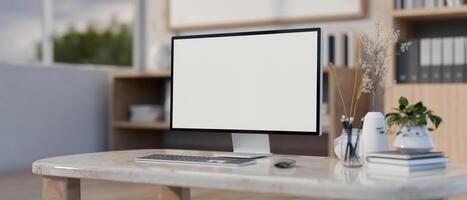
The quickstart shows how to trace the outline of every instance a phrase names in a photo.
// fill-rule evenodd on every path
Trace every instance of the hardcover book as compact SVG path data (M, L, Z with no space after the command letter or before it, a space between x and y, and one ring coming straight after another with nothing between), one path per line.
M413 153L409 154L405 153L402 153L398 151L386 151L384 152L379 152L369 153L367 154L367 158L377 157L378 158L383 158L402 159L408 160L412 159L429 158L438 157L442 157L444 153L440 152L433 152L417 153Z

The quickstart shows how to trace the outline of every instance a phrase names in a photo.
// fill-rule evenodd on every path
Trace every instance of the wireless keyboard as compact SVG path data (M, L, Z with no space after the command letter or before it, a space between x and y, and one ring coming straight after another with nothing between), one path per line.
M219 166L233 166L231 167L240 166L250 165L256 163L255 159L238 158L220 157L196 156L181 155L165 154L154 154L150 155L141 157L137 157L136 160L138 162L163 163L186 164L208 165Z

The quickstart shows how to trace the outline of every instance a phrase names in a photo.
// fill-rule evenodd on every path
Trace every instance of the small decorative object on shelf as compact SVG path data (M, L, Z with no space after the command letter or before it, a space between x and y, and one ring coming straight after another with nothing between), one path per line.
M129 110L130 112L130 121L133 122L150 122L161 121L163 116L163 110L162 106L158 105L153 105L137 104L135 105L131 105Z
M442 118L436 115L434 115L432 110L430 110L420 102L410 105L406 97L400 97L399 102L399 107L395 108L396 112L387 113L385 117L389 127L392 127L396 131L397 135L396 139L393 145L399 151L405 153L418 153L430 151L434 146L430 133L430 131L439 127L442 122ZM427 121L431 121L435 128L427 128Z

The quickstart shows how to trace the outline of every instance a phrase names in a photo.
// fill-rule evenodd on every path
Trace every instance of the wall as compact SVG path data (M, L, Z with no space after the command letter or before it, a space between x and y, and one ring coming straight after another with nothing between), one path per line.
M18 170L29 170L33 161L42 158L53 156L98 151L107 149L107 106L106 94L108 70L87 69L74 66L56 66L52 67L10 64L0 64L0 172Z

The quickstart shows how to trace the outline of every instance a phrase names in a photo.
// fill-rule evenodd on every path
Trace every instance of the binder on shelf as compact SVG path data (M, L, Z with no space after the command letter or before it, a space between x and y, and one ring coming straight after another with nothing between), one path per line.
M394 6L395 10L401 10L404 8L402 6L403 0L396 0L394 1L395 5Z
M325 67L329 65L329 59L328 55L329 47L329 37L328 33L324 32L323 33L323 52L322 50L323 54L323 66L325 66Z
M334 50L334 62L335 66L340 67L345 66L344 63L345 47L344 42L345 44L345 35L341 33L336 33L334 36L334 45L335 43Z
M403 3L403 7L408 10L414 9L413 8L413 1L411 0L404 0Z
M349 45L349 40L348 36L350 36L346 33L344 34L343 35L343 47L344 45L343 52L343 66L344 66L348 67L349 65L349 49L350 43Z
M435 6L438 7L444 7L445 5L445 4L444 0L435 0Z
M453 81L453 75L454 55L454 38L450 37L444 37L446 38L442 38L442 71L442 76L441 81L445 83L448 83Z
M329 34L328 39L328 64L335 64L335 36L331 34Z
M360 52L359 47L360 40L357 33L349 32L344 33L324 33L323 46L323 61L324 67L332 63L337 67L354 67L358 63L357 59Z
M442 74L442 54L442 39L440 38L432 38L431 41L431 58L430 77L430 81L434 83L438 83L441 82Z
M359 39L358 34L352 33L353 32L349 32L347 33L348 43L347 53L348 55L348 64L347 66L351 68L355 67L357 64L358 53L360 50L356 48L359 48Z
M435 6L435 1L437 0L426 0L425 3L425 8L434 8Z
M420 54L419 59L419 66L420 64L419 71L419 82L423 83L427 83L431 82L430 79L430 75L431 55L431 39L427 38L421 38L419 42L419 50Z
M419 40L417 39L402 39L404 40L400 40L397 44L397 48L400 49L401 45L404 43L410 42L411 44L407 52L399 54L398 53L397 60L397 82L400 83L411 83L418 82L419 55Z
M462 82L464 81L465 71L464 67L465 69L466 49L466 38L462 37L458 37L454 38L454 55L453 76L453 82L458 82L456 83Z
M412 0L413 8L415 9L424 8L425 4L425 1L423 0Z

